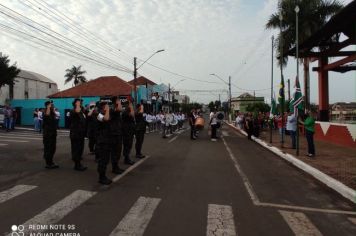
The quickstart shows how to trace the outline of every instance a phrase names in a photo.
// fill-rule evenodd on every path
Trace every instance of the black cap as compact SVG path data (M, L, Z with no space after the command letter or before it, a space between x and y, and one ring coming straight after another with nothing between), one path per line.
M53 103L53 101L52 100L48 100L50 101L46 101L44 104L46 108L48 105Z
M72 103L73 106L75 106L75 103L78 101L83 102L83 100L78 98L75 98L73 102Z

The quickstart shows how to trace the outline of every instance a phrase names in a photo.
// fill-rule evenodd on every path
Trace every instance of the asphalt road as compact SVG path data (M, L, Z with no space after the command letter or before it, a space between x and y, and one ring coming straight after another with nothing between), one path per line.
M47 235L44 233L67 233L61 235L87 235L94 236L117 235L147 235L154 236L178 235L300 235L356 235L356 207L309 176L296 169L273 154L247 139L228 127L223 127L222 136L217 142L211 142L207 134L207 129L201 132L198 139L193 141L189 137L189 130L185 130L166 139L162 139L158 133L151 133L145 136L144 153L149 156L128 169L123 175L118 176L110 175L116 181L109 187L100 186L97 182L96 164L92 155L85 149L84 164L90 168L84 173L75 172L70 157L70 144L67 132L60 131L55 159L61 168L54 170L45 170L42 158L42 143L41 136L31 131L0 132L0 234L6 235L12 232L11 226L16 225L14 232L23 232L27 235ZM121 168L129 168L122 163Z

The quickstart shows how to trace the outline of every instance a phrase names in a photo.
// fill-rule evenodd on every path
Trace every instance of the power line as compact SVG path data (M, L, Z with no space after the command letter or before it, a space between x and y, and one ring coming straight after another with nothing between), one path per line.
M30 27L30 29L40 33L43 36L49 37L56 40L58 42L63 46L64 44L67 48L69 47L87 55L95 56L109 64L114 65L113 69L117 69L121 71L130 72L128 68L119 64L104 56L78 43L73 41L70 39L43 25L38 23L19 13L7 7L0 3L0 7L6 10L0 10L0 13L6 16L15 21L22 23L26 27ZM58 36L56 36L45 31L49 31L53 33ZM43 29L41 29L30 23L37 25Z

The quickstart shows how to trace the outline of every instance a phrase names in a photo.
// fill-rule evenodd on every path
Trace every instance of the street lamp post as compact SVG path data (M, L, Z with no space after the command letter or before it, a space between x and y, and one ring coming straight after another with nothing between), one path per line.
M229 114L231 111L231 102L232 98L231 87L231 76L229 76L229 82L227 82L224 80L219 76L213 73L209 75L214 76L218 78L226 84L228 85L229 91Z
M271 59L271 113L272 113L273 110L272 109L273 103L272 105L273 101L273 68L274 58L273 54L274 48L274 36L272 36L271 41L272 41L271 54L272 54ZM272 143L272 126L273 118L272 118L270 124L270 143ZM271 114L270 113L270 117L274 117L273 116L273 114Z
M141 67L151 58L156 54L162 52L166 50L162 49L160 50L159 50L155 52L142 63L141 65L137 66L137 57L134 57L134 73L133 71L134 79L134 103L136 106L137 102L137 70Z

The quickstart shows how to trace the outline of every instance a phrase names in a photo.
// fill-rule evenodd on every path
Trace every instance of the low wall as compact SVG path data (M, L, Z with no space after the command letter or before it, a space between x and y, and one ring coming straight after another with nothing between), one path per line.
M356 124L344 124L325 122L316 122L315 129L315 134L314 136L316 140L320 140L322 141L329 142L345 146L352 147L356 148Z

